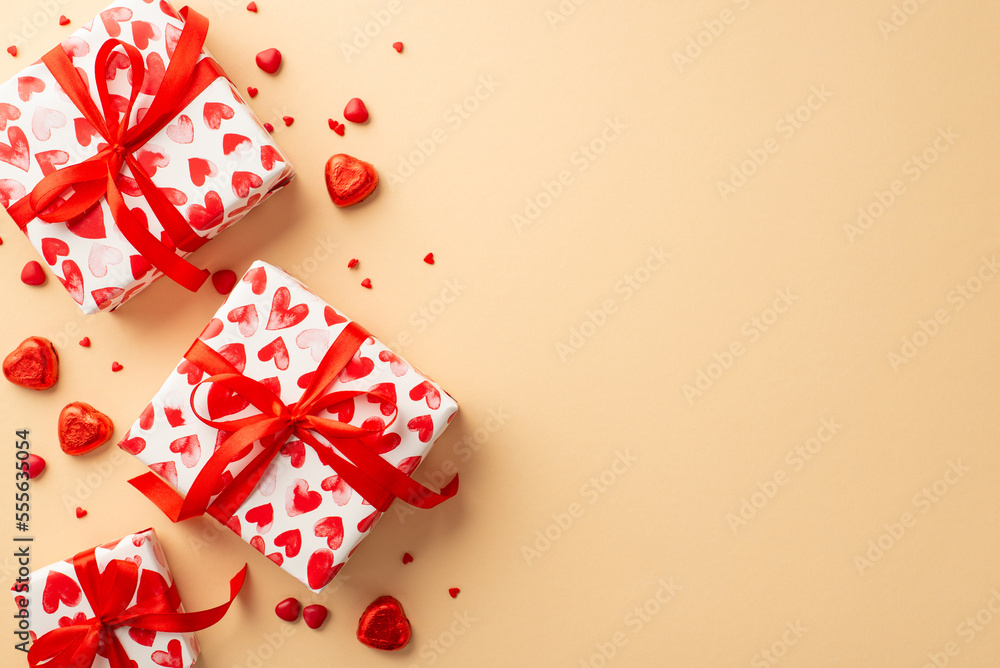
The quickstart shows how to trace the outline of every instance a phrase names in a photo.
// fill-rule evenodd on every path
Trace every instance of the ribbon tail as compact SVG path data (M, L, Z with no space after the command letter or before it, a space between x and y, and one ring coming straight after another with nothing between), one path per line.
M209 627L221 620L237 597L245 581L248 568L246 564L230 579L230 592L228 601L212 608L196 612L182 613L152 613L138 615L128 620L127 624L132 627L141 629L181 633L197 631Z
M186 516L181 515L184 499L175 489L150 471L127 481L134 487L156 505L172 522L176 523L197 515L197 513L191 513Z

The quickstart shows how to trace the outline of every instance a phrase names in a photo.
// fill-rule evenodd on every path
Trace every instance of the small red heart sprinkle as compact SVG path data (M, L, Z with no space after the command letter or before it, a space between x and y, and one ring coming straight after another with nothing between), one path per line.
M433 265L435 262L434 256L433 252L431 252L426 255L423 259L424 262L428 264Z
M330 118L328 122L329 127L337 134L340 136L344 136L346 126Z
M246 6L246 10L250 12L257 13L258 9L256 4L255 2L251 2Z
M314 604L305 607L302 613L303 619L310 629L318 629L324 622L328 615L328 610L324 605Z
M62 26L68 25L70 23L70 19L68 19L65 15L61 15L59 19L59 25Z
M215 272L212 276L212 283L217 292L222 295L228 295L234 288L238 278L234 271L226 269Z
M360 261L356 258L352 258L349 262L347 266L349 267L347 268L353 268L357 266L359 262Z
M46 279L44 271L39 262L32 260L25 264L21 272L21 280L25 285L38 286L44 284Z
M59 362L58 355L53 345L49 340L42 337L28 337L17 348L5 357L2 364L3 375L11 382L22 387L37 390L44 390L50 388L56 384L59 374Z
M450 596L454 599L458 596L460 592L460 588L450 588L449 591Z
M10 45L12 46L7 47L7 51L12 57L16 57L18 51L16 46L14 45Z
M29 479L34 479L42 474L46 466L46 461L41 457L35 454L29 454L27 458L27 474Z
M248 96L251 98L255 98L258 94L258 89L254 87L248 85L247 90Z
M122 370L123 366L115 360L112 364L111 368L112 372L117 372Z
M402 42L395 42L391 45L397 52L398 53L402 53L403 49L403 45L404 46Z
M81 507L77 507L75 512L77 518L81 518L85 517L88 513L86 510Z
M401 649L406 646L410 639L412 631L410 622L406 616L399 601L391 596L380 596L367 607L360 618L357 633L358 640L369 647L386 651L393 651Z
M365 123L369 118L369 113L363 101L358 98L352 98L347 104L344 111L344 116L346 120L355 123Z
M413 557L410 553L407 552L403 555L402 559L402 563L405 564L411 563L413 561Z
M346 154L338 154L331 157L325 165L325 176L328 192L335 205L339 207L345 207L360 203L372 194L378 186L379 180L378 174L373 165Z
M294 122L294 118L291 116L283 116L282 119L287 128L287 126L291 126Z
M264 122L266 123L263 123L263 126L266 131L270 133L273 132L274 128L272 124L268 122Z
M298 619L301 609L301 605L299 601L293 597L289 597L278 603L275 608L275 614L284 621L293 622Z
M365 278L361 283L362 287L364 287L368 289L372 289L372 284L369 278Z
M79 346L88 348L91 346L91 342L89 338L90 337L85 337L79 341Z
M80 455L95 449L109 440L114 430L114 425L109 417L84 402L74 402L65 406L60 413L58 424L58 437L62 450L69 455Z
M256 63L260 69L270 74L276 73L281 65L282 57L281 53L275 48L271 48L260 52L256 55Z

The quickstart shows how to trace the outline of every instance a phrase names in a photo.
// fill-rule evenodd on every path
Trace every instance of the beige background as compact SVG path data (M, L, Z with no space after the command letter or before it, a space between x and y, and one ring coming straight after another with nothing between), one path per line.
M82 399L111 414L123 434L222 299L209 287L193 297L163 280L114 315L82 316L55 281L34 289L18 283L19 268L35 254L9 221L3 224L0 349L11 350L27 335L47 335L60 347L63 379L42 395L0 384L1 431L25 427L51 468L33 486L34 559L37 566L150 524L157 526L189 607L215 604L227 576L248 559L253 573L245 594L223 622L201 633L204 666L913 666L995 666L1000 644L1000 564L996 325L1000 287L983 261L998 254L996 179L1000 9L993 2L885 1L847 3L512 1L502 3L260 0L256 16L239 0L192 3L213 21L207 45L240 87L259 87L253 106L300 170L292 186L194 257L201 266L242 270L258 257L289 269L435 377L459 400L463 411L416 476L427 483L452 466L462 472L461 496L436 510L403 517L389 513L325 596L314 596L208 519L172 526L124 481L144 469L112 446L78 460L64 457L55 440L55 417L63 404ZM105 5L101 0L6 0L0 31L5 46L19 35L21 57L0 56L0 77L7 78ZM415 626L412 644L400 654L379 654L353 639L360 610L382 592L400 597ZM322 165L335 152L349 152L378 166L384 182L373 201L354 210L336 210L323 190ZM333 615L321 633L281 623L270 610L288 595L326 602ZM325 124L354 95L367 101L373 119L338 138ZM862 234L844 229L897 180L895 200ZM752 153L772 149L767 161L725 198L718 189ZM282 49L286 64L273 78L255 69L253 55L270 45ZM922 345L909 362L892 364L906 337ZM1 508L12 514L12 474L0 481ZM21 662L6 631L0 656ZM717 376L689 400L700 371ZM736 524L744 499L761 507ZM925 153L935 162L922 171L911 158ZM3 558L0 575L10 580L14 562ZM368 27L371 44L349 48ZM665 264L652 261L651 248L670 254ZM956 289L979 290L967 301Z

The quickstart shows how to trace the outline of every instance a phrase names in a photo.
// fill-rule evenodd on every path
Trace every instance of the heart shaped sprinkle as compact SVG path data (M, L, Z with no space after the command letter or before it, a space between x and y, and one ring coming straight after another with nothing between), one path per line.
M356 258L352 258L347 265L349 269L352 268L356 267L360 261Z
M362 287L369 289L373 288L372 287L372 284L370 279L369 278L365 278L361 283Z
M247 90L248 95L251 99L256 97L258 93L258 89L254 87L248 85Z
M115 360L112 364L111 368L112 372L118 372L122 370L123 366Z
M212 275L212 279L213 286L220 295L228 295L234 288L238 278L235 272L231 270L221 270L216 272Z
M393 597L388 595L378 597L365 609L360 618L357 633L358 640L369 647L386 651L396 651L406 646L410 639L412 631L410 622L406 616L399 601Z
M392 43L392 47L398 52L396 53L402 53L403 49L404 46L402 42L396 42Z
M246 9L248 12L257 13L258 9L256 3L253 1L246 5Z
M281 118L286 126L287 127L291 126L294 122L294 117L285 115Z
M50 341L42 337L28 337L16 349L6 356L2 365L2 370L5 377L11 382L22 387L37 390L44 390L52 387L57 382L59 374L59 365L58 354Z
M403 556L402 558L402 562L404 565L412 562L413 561L413 557L410 553L406 552Z
M79 345L82 347L88 347L88 349L91 345L91 342L89 338L90 337L85 337L79 341Z
M431 252L426 255L423 259L424 262L430 265L434 265L435 261L433 252Z
M77 518L79 519L85 517L88 513L88 511L87 511L81 507L77 507L75 513Z

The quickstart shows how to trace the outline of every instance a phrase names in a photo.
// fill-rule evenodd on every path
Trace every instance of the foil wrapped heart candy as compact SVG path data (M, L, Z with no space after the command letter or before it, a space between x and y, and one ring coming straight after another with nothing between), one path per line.
M345 207L360 203L370 196L378 186L379 178L375 168L370 164L347 154L336 154L329 159L325 167L325 180L330 197L336 206Z
M45 390L55 385L58 379L59 371L59 364L58 355L52 343L46 338L33 336L26 339L3 360L2 369L4 375L10 382L23 387L36 390Z
M110 440L114 427L112 420L107 416L85 402L73 402L64 407L59 416L58 429L58 437L62 450L69 455L80 455L91 451Z
M359 641L368 646L379 650L392 651L401 649L407 645L411 636L411 625L403 610L399 601L391 596L385 595L377 598L368 606L361 616L357 632L357 637Z

